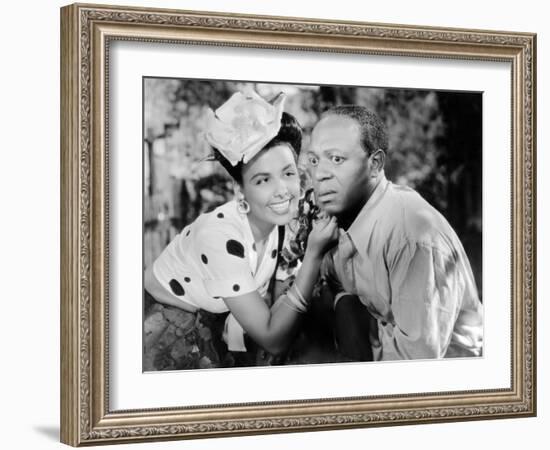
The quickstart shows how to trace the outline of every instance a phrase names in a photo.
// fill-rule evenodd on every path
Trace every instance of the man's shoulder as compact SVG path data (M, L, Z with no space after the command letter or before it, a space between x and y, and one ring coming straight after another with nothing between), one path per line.
M439 233L443 228L449 227L448 223L440 213L416 191L410 187L392 184L390 192L392 203L393 212L392 216L395 222L394 226L402 231L402 233L408 240L416 242L432 242L434 235Z

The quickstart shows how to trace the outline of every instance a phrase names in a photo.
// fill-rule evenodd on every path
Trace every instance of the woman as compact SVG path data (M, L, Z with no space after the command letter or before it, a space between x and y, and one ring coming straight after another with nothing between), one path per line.
M270 307L267 300L270 283L276 271L278 255L281 249L279 227L289 223L296 216L301 193L297 157L301 147L301 130L295 118L283 112L284 95L279 95L271 105L253 92L245 94L236 93L214 113L210 111L206 134L206 138L214 150L214 158L223 165L235 181L236 191L235 199L198 218L184 229L167 247L145 274L145 290L159 302L175 306L191 313L207 316L204 311L221 314L229 311L223 337L230 351L246 352L245 333L270 354L278 354L286 348L292 338L301 313L306 311L319 270L322 258L327 249L335 243L338 235L335 219L318 220L313 224L301 266L292 285ZM204 319L198 326L206 326Z

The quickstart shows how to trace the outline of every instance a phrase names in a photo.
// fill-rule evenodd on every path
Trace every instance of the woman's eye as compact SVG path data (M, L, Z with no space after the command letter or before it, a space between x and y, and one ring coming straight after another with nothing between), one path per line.
M334 156L331 156L331 161L335 164L340 164L344 162L344 158L340 156L336 155L332 155Z
M261 178L257 179L256 183L254 184L259 185L260 185L267 182L268 181L267 177L263 177L265 178Z
M287 171L285 174L286 176L290 178L291 177L295 176L297 174L293 171Z

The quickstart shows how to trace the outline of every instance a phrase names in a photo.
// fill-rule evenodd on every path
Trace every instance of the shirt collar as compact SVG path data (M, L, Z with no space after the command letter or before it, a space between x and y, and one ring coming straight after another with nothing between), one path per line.
M386 178L383 173L378 183L373 192L347 231L347 233L356 249L357 249L357 244L361 242L365 229L364 224L368 217L370 212L380 201L384 195L390 183Z

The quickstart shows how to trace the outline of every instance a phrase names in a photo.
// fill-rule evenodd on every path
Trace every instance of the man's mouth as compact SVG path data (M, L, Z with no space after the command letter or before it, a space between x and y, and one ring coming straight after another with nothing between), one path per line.
M324 203L329 201L337 194L335 193L337 192L328 190L326 191L321 191L317 196L317 200Z
M290 203L291 199L290 198L280 202L275 202L268 204L269 208L277 214L286 214L289 212L290 208Z

